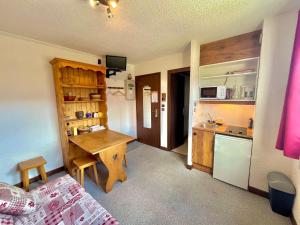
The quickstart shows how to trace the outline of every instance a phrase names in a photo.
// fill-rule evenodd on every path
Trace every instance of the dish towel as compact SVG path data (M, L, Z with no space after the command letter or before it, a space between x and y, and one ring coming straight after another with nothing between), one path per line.
M289 77L286 93L283 111L282 113L281 122L278 135L276 146L277 149L283 150L284 155L291 158L299 159L300 153L300 10L298 13L298 20L292 58Z

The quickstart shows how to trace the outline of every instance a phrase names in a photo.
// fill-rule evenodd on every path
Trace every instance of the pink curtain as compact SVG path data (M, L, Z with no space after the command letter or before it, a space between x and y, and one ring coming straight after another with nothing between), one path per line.
M282 114L280 127L276 145L276 148L283 150L284 155L291 158L299 159L300 153L300 10L298 16L298 22L296 30L296 34L292 58L288 83L286 91L285 101L283 110Z

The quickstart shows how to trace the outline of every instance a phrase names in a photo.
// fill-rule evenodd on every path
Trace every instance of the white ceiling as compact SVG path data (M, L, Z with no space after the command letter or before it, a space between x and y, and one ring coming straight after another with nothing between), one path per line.
M91 8L88 0L0 0L0 30L67 47L99 55L111 54L127 56L132 63L178 52L185 48L191 39L195 39L203 43L259 29L264 18L295 7L300 8L300 0L120 0L120 5L114 10L115 18L108 19L104 7Z

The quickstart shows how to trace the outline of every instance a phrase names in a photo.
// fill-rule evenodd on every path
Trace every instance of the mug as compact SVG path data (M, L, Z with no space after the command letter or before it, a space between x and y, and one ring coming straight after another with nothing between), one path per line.
M93 115L94 118L98 118L99 116L98 112L94 112Z
M92 113L88 112L86 114L86 118L92 118Z
M75 114L77 119L83 119L84 113L83 111L76 111Z

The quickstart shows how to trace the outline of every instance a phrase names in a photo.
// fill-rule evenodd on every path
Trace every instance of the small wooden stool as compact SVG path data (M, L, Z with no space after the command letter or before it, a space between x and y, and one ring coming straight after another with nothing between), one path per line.
M20 169L23 184L23 188L27 191L29 191L29 178L28 171L31 169L36 168L45 183L48 182L48 178L46 173L45 170L44 165L47 163L45 159L41 156L32 159L21 162L18 165L19 171Z
M82 185L80 186L84 187L84 169L86 168L90 168L92 167L95 179L97 185L99 185L99 179L96 165L97 161L91 158L87 157L81 157L83 158L78 158L72 161L77 168L77 181Z

